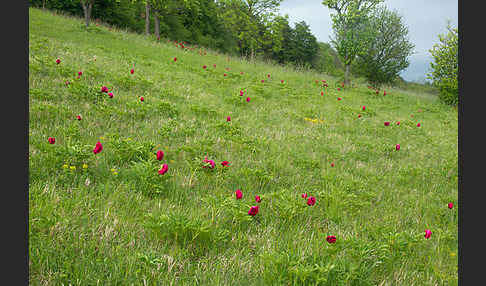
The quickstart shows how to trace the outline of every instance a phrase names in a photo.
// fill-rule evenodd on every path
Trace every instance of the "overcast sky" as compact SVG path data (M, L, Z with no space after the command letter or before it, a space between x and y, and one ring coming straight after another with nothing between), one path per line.
M405 24L408 28L410 41L415 45L415 54L410 57L410 66L400 74L405 80L412 81L420 81L424 80L429 70L429 64L432 60L428 51L432 48L433 44L438 42L438 35L446 33L447 20L450 20L453 27L458 27L458 0L385 0L384 5L391 10L397 10L403 17ZM332 26L330 18L331 11L322 4L322 0L283 0L280 6L280 14L284 15L288 13L291 26L296 22L305 21L310 27L311 31L316 37L318 41L325 42L329 42L332 31Z

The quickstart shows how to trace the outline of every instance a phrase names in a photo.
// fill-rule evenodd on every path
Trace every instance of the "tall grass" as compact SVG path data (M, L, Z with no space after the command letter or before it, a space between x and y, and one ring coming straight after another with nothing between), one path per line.
M392 88L378 96L364 85L337 90L339 83L334 77L309 71L301 72L260 62L251 63L209 51L183 50L166 41L158 43L144 36L102 26L84 28L81 20L31 8L29 14L29 278L31 285L457 285L457 110L439 103L436 98ZM317 198L314 206L307 205L302 192ZM203 168L204 157L215 161L215 169ZM113 90L113 99L99 92L103 85ZM99 140L103 145L103 151L96 155L91 151ZM254 217L247 215L252 205L259 205L259 213ZM157 174L162 164L170 166L166 175ZM236 188L244 192L241 201L234 198ZM336 244L326 242L327 235L337 236ZM165 153L161 161L156 160L157 149ZM424 238L425 228L433 232L429 240ZM55 137L55 144L48 144L47 137ZM227 168L220 165L225 159L231 163ZM254 201L257 194L263 199L259 204ZM453 210L446 207L449 202L455 203ZM322 80L327 80L328 88L322 87Z

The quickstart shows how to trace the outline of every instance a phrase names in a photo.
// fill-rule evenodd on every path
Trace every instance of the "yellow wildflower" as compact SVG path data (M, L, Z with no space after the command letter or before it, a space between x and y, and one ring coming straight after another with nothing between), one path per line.
M72 170L75 170L76 168L76 166L70 166L71 171Z
M65 163L62 167L66 169L68 168L68 165L66 164Z
M88 167L88 165L87 164L83 164L82 168L83 166L83 169L87 169Z

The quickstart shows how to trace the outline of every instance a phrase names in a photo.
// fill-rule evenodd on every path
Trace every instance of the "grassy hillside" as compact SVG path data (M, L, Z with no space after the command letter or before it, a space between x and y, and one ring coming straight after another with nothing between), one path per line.
M441 104L431 95L391 89L376 94L365 86L336 89L341 84L329 75L301 72L261 63L250 63L208 51L184 50L168 42L157 43L142 36L95 25L86 30L81 19L69 18L30 8L29 13L29 270L31 285L457 285L457 138L458 134L457 111ZM250 207L259 205L259 212L254 217L247 214ZM216 163L213 169L203 165L206 157ZM103 150L95 155L93 149L99 140ZM168 164L167 174L158 174L162 164ZM106 85L114 98L99 91ZM327 236L336 236L336 243L327 243ZM158 150L165 152L161 161L155 157ZM311 207L306 202L311 196L317 200ZM235 197L237 188L244 194L240 200ZM433 232L428 240L424 236L426 228ZM49 137L55 138L55 144L48 143Z

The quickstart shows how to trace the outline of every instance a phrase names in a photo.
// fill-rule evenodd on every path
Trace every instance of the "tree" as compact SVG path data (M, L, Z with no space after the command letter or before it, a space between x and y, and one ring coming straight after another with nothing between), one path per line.
M92 8L95 0L80 0L84 13L86 27L88 27L90 21Z
M363 50L358 56L355 63L358 68L358 73L364 76L373 87L378 88L383 84L387 83L391 83L398 78L400 72L409 66L409 57L413 54L414 45L409 41L408 34L408 29L403 22L402 16L395 11L389 11L383 5L374 10L366 22L367 24L365 33L370 36L363 44Z
M439 43L434 44L432 49L429 51L434 59L430 64L432 71L427 75L428 79L431 79L433 85L439 88L439 96L440 100L447 104L453 105L457 105L459 100L458 95L458 29L453 27L448 23L447 27L448 33L444 35L439 34Z
M296 23L292 35L293 48L291 52L292 56L291 60L296 63L303 65L311 65L315 58L317 54L319 47L317 41L315 37L311 32L309 26L304 21L300 21L302 22Z
M149 1L146 1L145 6L145 33L146 35L150 35L150 5Z
M368 15L374 8L378 4L384 1L382 0L323 0L322 4L335 11L337 13L331 15L331 19L333 23L334 38L331 39L331 43L333 47L338 53L345 67L345 74L344 83L349 85L349 68L357 56L363 49L363 44L368 36L363 32Z

